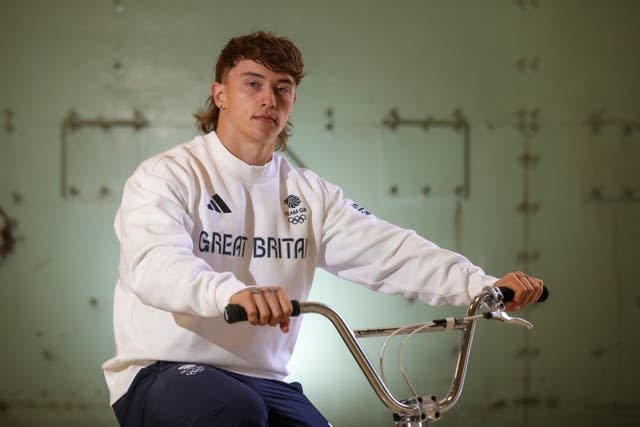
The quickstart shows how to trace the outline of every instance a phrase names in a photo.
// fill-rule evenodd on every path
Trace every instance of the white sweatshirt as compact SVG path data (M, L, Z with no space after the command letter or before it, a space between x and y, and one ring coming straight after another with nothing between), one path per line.
M286 335L277 328L255 327L248 324L227 325L221 316L232 295L247 286L281 285L292 299L307 300L316 267L320 267L340 277L378 291L416 297L429 304L465 304L484 286L493 284L496 280L458 254L440 248L409 230L402 229L378 218L344 197L341 190L310 171L292 167L285 158L276 154L266 166L251 166L230 154L214 132L173 148L142 163L125 185L121 205L115 220L115 231L122 247L114 299L114 328L117 354L103 365L112 405L125 393L139 370L159 360L208 364L243 374L266 378L283 379L299 332L300 321L293 319Z

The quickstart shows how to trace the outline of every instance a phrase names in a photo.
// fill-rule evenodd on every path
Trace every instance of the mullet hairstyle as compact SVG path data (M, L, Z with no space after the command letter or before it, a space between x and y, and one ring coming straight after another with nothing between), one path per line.
M302 54L292 41L287 38L277 36L270 32L258 31L250 34L232 38L222 50L218 59L215 69L215 81L221 83L225 80L229 71L241 60L253 60L265 66L273 72L287 74L293 78L297 87L304 76L303 67L304 67ZM194 114L198 128L205 134L216 130L220 111L213 99L211 94L205 102L206 110ZM288 121L285 127L278 137L276 143L276 150L284 150L291 132L293 124Z

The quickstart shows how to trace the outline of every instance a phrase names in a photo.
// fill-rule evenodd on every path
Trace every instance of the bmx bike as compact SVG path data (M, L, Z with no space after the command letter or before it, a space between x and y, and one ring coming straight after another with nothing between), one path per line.
M476 295L468 306L467 313L465 317L452 317L399 327L352 330L338 313L327 305L316 302L300 302L292 299L293 317L301 314L314 313L324 316L333 324L377 396L393 414L393 421L397 427L424 427L440 419L444 413L452 409L459 399L462 393L477 320L488 319L517 325L531 330L533 325L525 319L509 316L504 310L504 303L512 300L514 295L510 288L488 286ZM382 363L385 349L390 339L398 335L407 335L398 352L403 351L407 341L418 333L451 331L457 330L462 333L460 345L451 385L446 396L440 399L431 394L417 393L400 365L400 370L412 393L411 397L400 400L393 396L385 383ZM358 342L359 338L387 336L382 348L380 358L380 374L376 370ZM225 309L225 319L229 324L247 320L247 314L240 305L228 305ZM546 286L538 302L546 300L549 294ZM399 354L399 364L402 359Z

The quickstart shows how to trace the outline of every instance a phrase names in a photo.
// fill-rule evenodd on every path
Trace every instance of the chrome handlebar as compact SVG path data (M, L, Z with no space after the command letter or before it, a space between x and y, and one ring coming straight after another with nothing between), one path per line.
M313 302L300 302L300 313L315 313L323 316L330 320L347 346L349 350L373 389L384 405L396 414L416 420L417 424L405 424L409 425L418 425L422 422L433 421L439 418L441 414L451 409L460 398L464 384L477 318L482 317L519 325L531 329L533 325L525 320L511 317L503 311L504 307L500 290L494 287L486 287L479 293L475 297L470 304L465 318L449 319L451 322L436 324L428 328L428 331L461 330L462 334L460 349L454 372L453 378L448 394L436 403L434 396L417 397L405 403L398 400L393 396L365 354L357 339L365 337L388 336L397 331L403 334L413 333L418 327L351 330L341 316L334 310L325 304ZM490 311L481 316L476 315L483 306L487 306Z

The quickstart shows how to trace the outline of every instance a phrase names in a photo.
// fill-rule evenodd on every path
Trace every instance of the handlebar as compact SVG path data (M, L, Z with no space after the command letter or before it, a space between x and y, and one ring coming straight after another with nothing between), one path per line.
M224 316L225 321L230 324L248 320L247 314L244 308L237 304L230 304L225 307ZM502 295L502 302L509 302L513 300L514 296L514 292L511 288L503 287L498 287ZM301 314L301 303L297 300L291 300L293 308L291 316L296 317ZM543 286L543 293L536 302L543 302L549 297L549 292L546 286Z
M328 318L335 327L376 394L385 406L390 409L399 420L416 420L397 425L412 426L420 426L427 422L439 419L441 414L451 409L458 401L462 393L475 327L475 321L479 318L495 319L532 328L531 324L521 319L511 318L503 312L504 303L513 299L513 291L509 288L488 286L474 297L467 310L467 318L452 318L433 321L431 325L416 327L390 328L367 330L351 330L339 314L328 306L320 303L292 301L294 308L293 317L305 313L316 313ZM433 396L418 396L401 402L393 396L365 354L356 338L376 336L389 336L395 333L409 334L417 332L442 331L446 330L460 330L462 334L460 348L449 393L440 401ZM248 319L246 313L240 305L230 305L225 308L225 319L229 324ZM546 286L538 302L546 301L549 293ZM487 306L491 311L482 315L477 314L482 306Z
M248 320L247 312L241 305L235 304L230 304L225 307L224 312L224 318L227 323L231 324ZM291 300L292 305L293 309L291 316L296 317L301 314L301 308L299 300Z
M513 300L515 294L513 290L513 289L505 287L498 287L503 296L503 302L509 302ZM543 285L543 291L541 295L536 302L540 303L546 301L546 300L549 296L549 292L547 287Z

